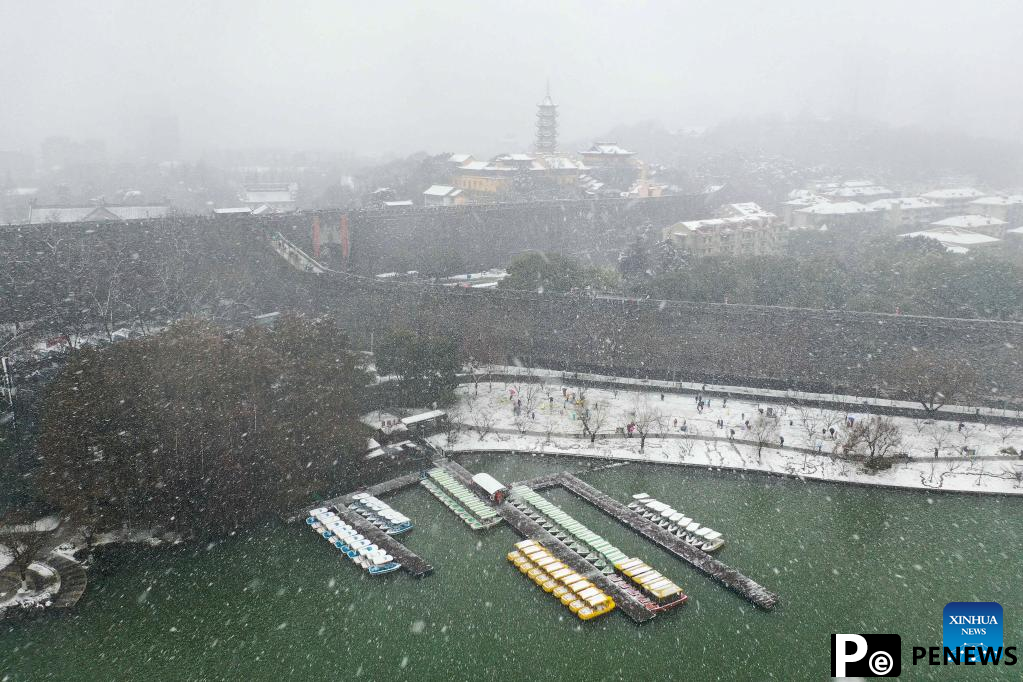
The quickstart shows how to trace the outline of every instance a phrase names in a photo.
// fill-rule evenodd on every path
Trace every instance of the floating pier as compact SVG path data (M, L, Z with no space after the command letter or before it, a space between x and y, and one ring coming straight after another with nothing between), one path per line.
M772 609L777 603L779 597L756 582L660 527L636 512L569 473L558 474L561 485L574 494L592 504L624 525L629 527L666 550L745 598L755 605L765 609Z
M360 515L339 504L335 506L336 512L341 519L357 530L368 539L394 557L412 577L423 577L433 572L433 567L422 558L390 535L381 530Z
M555 557L591 582L614 600L618 608L638 624L653 619L656 614L647 609L640 601L624 590L589 562L519 509L506 503L498 507L498 512L521 536L537 540Z

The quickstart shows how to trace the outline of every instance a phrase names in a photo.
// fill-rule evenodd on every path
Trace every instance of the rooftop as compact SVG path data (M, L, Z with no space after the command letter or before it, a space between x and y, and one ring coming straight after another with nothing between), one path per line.
M976 205L987 205L1000 206L1019 205L1023 204L1023 195L1010 195L1006 196L991 196L978 198L969 203Z
M985 194L973 188L950 188L948 189L941 189L928 192L921 195L925 198L938 200L961 199L976 199L984 196Z
M580 152L583 156L632 156L636 152L629 151L621 147L615 142L595 142L591 148Z
M899 237L910 238L921 237L937 241L950 251L961 253L968 251L968 247L983 245L999 242L999 239L989 236L954 227L942 227L902 234Z
M1004 221L999 219L981 215L971 214L950 217L931 224L935 226L970 229L980 227L1000 226L1008 224Z
M896 208L900 208L904 210L911 209L920 209L937 208L941 205L921 197L894 197L878 200L870 203L868 206L882 210L892 210Z
M453 197L458 195L463 191L450 186L438 185L433 185L423 192L423 195L441 197Z
M799 213L821 215L837 215L875 212L880 209L871 207L855 201L846 201L848 202L820 203L798 210Z

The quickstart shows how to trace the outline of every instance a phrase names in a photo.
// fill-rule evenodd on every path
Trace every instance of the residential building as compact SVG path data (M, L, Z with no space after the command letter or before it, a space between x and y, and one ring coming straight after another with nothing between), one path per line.
M884 211L884 223L887 227L902 228L929 224L943 216L945 210L941 205L933 201L919 197L893 197L879 200L869 203L868 206Z
M843 202L821 202L793 211L792 227L803 229L813 228L844 229L857 228L876 229L882 225L884 214L883 210L853 201Z
M950 226L942 226L898 235L903 238L914 238L919 237L933 240L939 242L948 252L963 254L967 253L974 249L994 246L1001 243L1000 239L984 234Z
M921 194L922 198L938 203L946 209L945 215L950 215L969 212L969 203L986 195L975 188L966 187L935 190Z
M989 217L999 219L1011 223L1023 223L1023 195L1017 194L1015 195L1006 195L982 197L969 202L969 206L972 211Z
M719 212L719 217L700 220L683 221L664 228L663 237L681 251L697 257L726 255L733 256L759 255L777 252L781 245L782 226L774 214L766 211L753 202L726 205Z
M949 217L932 223L932 227L939 228L951 228L965 230L988 235L997 238L1004 237L1008 223L1002 220L982 215L970 214Z

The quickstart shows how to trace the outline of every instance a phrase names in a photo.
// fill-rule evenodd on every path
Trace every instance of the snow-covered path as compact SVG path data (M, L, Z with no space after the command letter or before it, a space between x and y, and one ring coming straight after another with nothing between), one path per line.
M880 472L865 472L858 463L831 456L843 441L848 416L861 420L864 415L772 403L764 403L711 397L701 410L694 396L631 390L581 389L559 381L543 383L481 382L478 389L471 384L458 387L458 403L449 410L453 422L461 425L452 442L447 434L434 439L451 451L474 449L534 451L613 459L753 470L809 478L883 486L1013 494L1023 494L1023 461L1002 449L1023 446L1023 428L898 417L891 418L901 431L903 451L914 459ZM639 437L627 438L613 435L636 418L637 413L655 414L659 428L649 428L650 432L670 432L670 437L649 436L642 451ZM777 430L758 456L755 444L741 441L755 440L744 422L753 422L769 408L776 416ZM584 392L587 404L604 414L595 443L584 437L578 404L571 400L573 392L577 401ZM514 407L522 400L518 414Z

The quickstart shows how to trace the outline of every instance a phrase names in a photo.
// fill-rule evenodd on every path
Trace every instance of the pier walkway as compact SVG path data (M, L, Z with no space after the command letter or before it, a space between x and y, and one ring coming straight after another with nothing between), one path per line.
M395 560L402 564L403 569L414 577L423 577L433 572L433 567L421 557L391 536L377 528L360 515L348 509L344 505L336 504L335 508L339 517L375 544L393 556Z
M631 528L675 556L747 599L755 605L765 609L772 609L777 603L779 597L756 582L665 530L636 512L569 473L558 474L561 485L574 494L592 504L624 525Z

